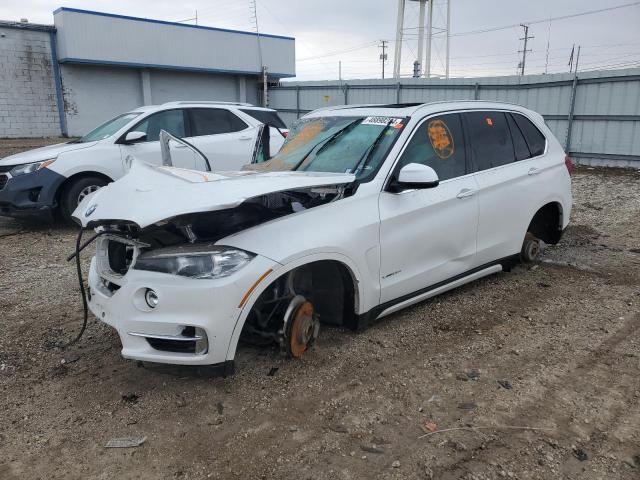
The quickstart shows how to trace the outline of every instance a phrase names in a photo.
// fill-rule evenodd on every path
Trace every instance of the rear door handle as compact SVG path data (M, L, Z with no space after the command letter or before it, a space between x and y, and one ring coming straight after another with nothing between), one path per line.
M250 140L254 137L250 136L242 136L238 138L240 139L238 140Z
M188 148L187 145L182 144L179 144L175 145L176 150L177 149L184 148Z
M537 168L535 167L529 168L528 175L535 175L540 173L540 170Z
M460 199L466 198L472 196L477 192L473 189L464 188L457 194L457 198Z

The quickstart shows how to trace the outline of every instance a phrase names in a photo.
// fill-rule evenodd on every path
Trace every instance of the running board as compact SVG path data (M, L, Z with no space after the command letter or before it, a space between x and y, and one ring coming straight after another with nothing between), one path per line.
M433 289L391 306L381 312L376 318L381 318L414 304L430 298L467 283L478 279L488 275L502 271L502 265L496 264L458 279L452 282Z

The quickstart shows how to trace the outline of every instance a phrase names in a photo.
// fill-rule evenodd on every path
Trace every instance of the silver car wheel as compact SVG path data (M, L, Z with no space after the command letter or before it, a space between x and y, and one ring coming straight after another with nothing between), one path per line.
M81 190L78 196L78 199L77 204L79 205L85 197L94 192L100 189L101 187L97 185L89 185Z

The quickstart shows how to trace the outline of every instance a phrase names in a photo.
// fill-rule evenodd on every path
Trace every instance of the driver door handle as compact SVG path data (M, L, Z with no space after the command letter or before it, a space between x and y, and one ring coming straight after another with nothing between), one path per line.
M241 136L240 135L239 140L250 140L254 137L250 136Z
M540 170L537 168L535 167L529 168L528 175L535 175L540 173Z
M472 189L464 188L457 194L457 198L459 199L463 199L472 196L476 193L476 190Z

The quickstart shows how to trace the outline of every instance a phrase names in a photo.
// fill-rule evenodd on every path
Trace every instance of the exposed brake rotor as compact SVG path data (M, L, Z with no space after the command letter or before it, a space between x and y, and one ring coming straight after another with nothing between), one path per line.
M281 344L286 354L294 358L300 358L307 348L311 346L317 337L319 330L319 321L314 315L314 309L312 303L308 301L301 295L296 295L291 301L288 306L284 317L284 333Z

